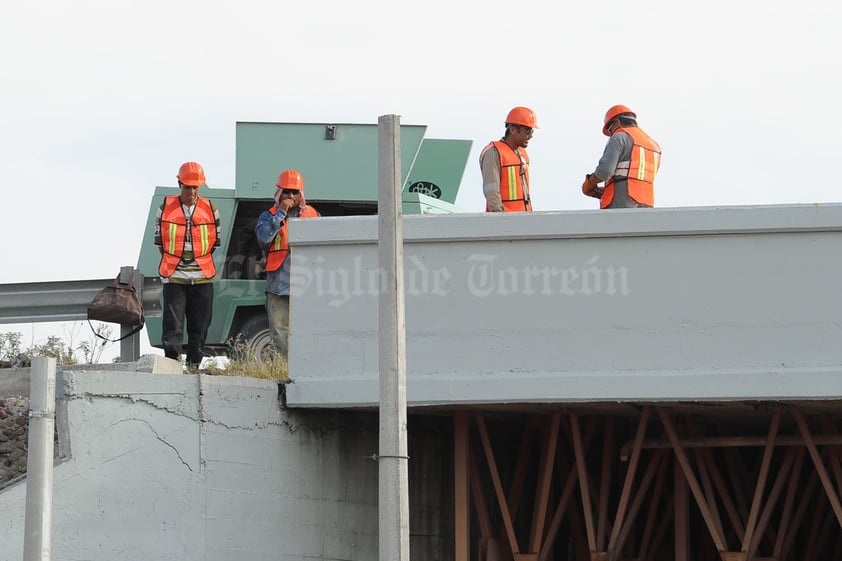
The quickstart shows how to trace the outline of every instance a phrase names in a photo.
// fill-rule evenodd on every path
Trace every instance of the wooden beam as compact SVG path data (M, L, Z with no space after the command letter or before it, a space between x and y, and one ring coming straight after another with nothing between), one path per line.
M586 466L578 417L576 414L571 413L569 416L571 424L571 431L575 455L582 501L583 513L589 549L591 551L596 551L596 541L592 507L591 502Z
M792 408L791 412L795 418L797 424L815 466L816 470L824 488L833 511L836 516L838 523L842 528L842 505L838 494L833 487L833 484L819 454L814 440L810 432L805 419L798 409Z
M732 527L736 533L739 540L741 543L745 532L742 519L739 515L735 505L722 475L716 464L715 460L712 455L712 449L702 449L702 455L710 473L713 483L717 490L721 499L722 503Z
M809 532L802 549L799 553L799 561L817 561L817 545L821 528L822 521L824 517L825 511L826 500L818 500L814 508L809 525ZM827 496L819 495L819 499L826 499Z
M753 558L758 551L761 539L764 535L774 509L786 482L791 475L791 469L794 462L797 450L790 447L786 454L784 460L779 469L768 498L762 512L758 518L757 526L757 530L746 551L749 559ZM772 543L776 542L773 538Z
M469 561L470 547L470 490L469 483L470 479L469 456L470 447L469 430L469 415L465 412L456 412L454 416L454 523L455 561Z
M689 528L689 511L688 488L685 472L677 460L673 465L674 478L674 495L673 499L674 509L674 535L675 561L690 561L689 540L688 534Z
M780 424L782 410L779 405L773 412L767 439L767 444L764 450L760 471L757 480L748 520L746 524L746 531L742 541L741 551L748 552L754 536L755 531L770 466L775 446L775 442Z
M512 520L516 520L517 518L521 499L527 474L527 469L529 462L529 453L534 443L536 428L538 425L538 416L531 416L524 425L523 436L520 441L515 471L512 479L507 497L510 513Z
M734 492L734 498L740 515L740 519L744 522L748 518L749 508L745 490L748 486L748 479L745 475L746 472L741 455L737 454L737 450L731 448L727 448L722 451L731 482L731 487Z
M552 417L550 425L545 432L545 436L537 482L531 529L529 552L536 553L540 551L546 523L546 516L549 499L550 487L555 457L555 452L558 442L561 413L556 411Z
M634 525L637 515L658 467L661 463L665 463L664 459L667 451L663 450L657 450L653 456L652 460L645 471L637 490L634 500L629 511L629 516L623 525L615 540L608 544L609 561L616 561L631 530ZM615 522L614 527L620 526L619 522Z
M614 418L606 415L603 436L602 470L601 475L598 509L598 519L596 537L597 551L601 552L605 551L606 539L606 524L611 474L611 464L613 456L612 443L613 445L613 436Z
M813 495L817 495L818 477L815 471L810 473L807 484L804 491L800 497L800 502L794 515L780 555L780 559L787 559L795 538L806 516L808 508ZM796 558L801 561L800 557Z
M477 519L480 530L480 536L486 540L492 539L494 535L482 484L482 479L478 461L475 450L471 449L469 452L470 462L470 479L472 494L477 514Z
M702 437L688 437L678 439L684 449L696 448L724 448L747 447L765 447L767 443L767 436L724 436ZM828 434L813 436L814 443L818 445L827 445L842 446L842 434ZM780 436L776 441L776 446L801 446L805 444L802 437L795 435ZM642 449L672 448L671 441L662 439L646 439L642 444ZM620 450L620 459L625 462L628 457L634 442L625 442Z
M650 412L650 407L647 405L643 407L639 420L633 447L631 453L631 459L627 468L626 474L617 509L617 513L608 544L609 559L616 559L610 554L617 549L617 543L619 534L624 521L627 507L637 470Z
M548 529L547 535L539 554L538 561L546 561L551 552L551 548L554 542L564 516L570 503L573 492L573 488L577 481L578 475L575 465L569 469L566 481L559 501Z
M798 448L796 451L796 457L789 480L786 498L781 513L781 517L778 528L778 532L773 551L773 558L781 559L784 540L789 530L789 524L793 514L793 507L804 458L805 452L805 448Z
M666 530L661 530L661 526L666 524L670 516L674 512L673 501L667 501L664 514L660 512L661 499L666 486L667 472L672 457L666 455L667 450L663 450L655 485L649 505L649 511L647 515L643 533L639 544L638 559L648 560L652 551L658 549L666 534ZM656 530L655 526L655 520L657 516L659 522Z
M725 533L722 524L717 503L716 496L709 472L703 456L704 449L695 449L694 451L699 469L699 474L710 514L719 535L725 539Z
M571 503L573 487L578 482L578 471L574 461L573 466L568 466L559 447L556 451L557 459L556 463L559 467L561 473L567 473L566 481L563 487L562 495L556 508L539 555L538 561L545 561L548 557L564 516L567 512L568 507L575 508L575 503ZM596 427L595 423L588 423L583 441L583 450L587 451L594 436ZM578 520L574 512L569 516L571 527L577 526ZM570 440L572 444L572 434Z
M836 488L842 491L842 466L840 466L840 452L842 452L842 447L833 447L829 449L829 459L836 483ZM822 429L826 435L834 434L838 432L834 421L826 416L822 417Z
M641 550L646 554L639 557L645 561L653 561L654 557L660 549L666 537L670 522L676 523L675 510L675 502L668 500L652 539L651 543L644 542L644 547L648 547L648 551L645 549Z
M499 474L484 419L478 413L476 416L477 425L491 476L493 485L498 501L506 533L511 549L513 557L521 553L518 544L514 530L512 520L500 479Z
M666 413L662 410L658 409L659 416L670 440L672 442L677 461L695 499L707 527L716 547L717 551L721 553L727 551L724 536L720 534L715 522L715 520L708 506L700 486L693 472L688 458L680 443L672 421Z

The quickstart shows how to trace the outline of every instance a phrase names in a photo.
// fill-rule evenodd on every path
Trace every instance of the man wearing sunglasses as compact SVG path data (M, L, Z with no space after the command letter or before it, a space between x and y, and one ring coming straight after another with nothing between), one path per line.
M290 169L282 172L277 181L273 207L261 213L256 224L255 231L258 240L266 250L266 308L271 332L278 353L286 358L288 355L289 321L290 267L287 218L308 218L320 216L316 209L306 204L304 196L304 179L298 171Z
M661 150L658 144L641 129L637 125L636 114L625 105L616 105L609 108L604 117L603 134L609 137L602 156L594 172L586 175L582 190L585 195L600 199L600 208L650 208L654 206L654 181L660 165ZM603 187L598 185L604 181Z
M526 148L537 126L537 121L534 111L525 107L515 107L508 113L505 123L505 132L501 141L492 141L481 151L480 160L484 193L486 200L486 212L531 212L532 208L530 195L529 158Z

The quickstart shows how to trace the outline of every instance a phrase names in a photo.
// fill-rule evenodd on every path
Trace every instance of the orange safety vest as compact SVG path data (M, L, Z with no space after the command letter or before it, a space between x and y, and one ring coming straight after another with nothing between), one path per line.
M268 272L277 270L282 266L289 254L287 220L285 220L275 237L266 247L268 255L267 254L266 271ZM298 218L310 218L319 216L318 212L311 206L307 204L299 213ZM276 206L269 210L275 215Z
M501 199L505 212L531 212L532 208L529 193L529 156L524 148L519 149L520 155L504 142L500 141L492 141L484 148L483 153L493 146L497 148L501 163L500 184Z
M163 277L171 276L180 262L183 254L187 231L187 220L179 196L171 196L165 198L164 208L161 219L161 237L163 254L159 267L159 274ZM216 222L211 202L207 199L199 197L196 204L190 220L191 224L190 231L194 258L207 279L215 276L216 270L211 252L217 242L217 233Z
M633 145L629 161L619 161L613 176L607 179L605 183L605 189L601 198L601 208L606 208L613 200L615 186L614 181L627 181L629 196L639 203L654 207L654 193L653 184L659 168L661 152L660 146L639 127L621 128L612 133L626 132L632 139Z

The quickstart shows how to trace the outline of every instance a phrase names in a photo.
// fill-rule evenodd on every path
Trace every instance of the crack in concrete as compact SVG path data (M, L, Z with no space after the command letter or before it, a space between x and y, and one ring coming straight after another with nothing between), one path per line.
M92 400L96 398L115 399L123 400L133 404L140 404L147 405L159 411L163 411L202 423L209 423L214 426L232 430L262 430L269 426L287 426L292 434L298 430L286 421L280 422L268 420L250 425L233 425L209 419L205 414L206 410L202 404L195 415L191 415L183 410L165 406L150 400L138 397L138 395L163 395L184 396L184 394L171 393L125 394L111 394L99 393L95 394L87 393L65 395L64 399L68 401L75 400Z
M148 427L150 431L158 441L173 450L179 460L189 471L193 472L194 470L187 461L183 458L178 449L164 438L154 429L152 424L145 420L135 417L128 417L110 425L113 426L130 421L136 421L141 423Z
M96 398L103 398L120 399L125 400L131 403L139 403L149 405L155 409L168 412L177 415L189 418L198 422L198 417L189 415L182 410L164 406L148 399L137 397L139 395L159 395L178 396L187 399L184 394L174 393L122 394L108 394L100 393L94 394L86 392L79 394L65 394L64 399L69 401L74 400L92 400Z

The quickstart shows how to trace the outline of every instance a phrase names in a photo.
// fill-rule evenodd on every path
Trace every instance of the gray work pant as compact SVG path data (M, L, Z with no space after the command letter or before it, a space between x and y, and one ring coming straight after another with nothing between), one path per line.
M269 327L278 353L285 357L288 357L289 333L289 295L282 296L267 292L266 297L266 308L268 316Z

